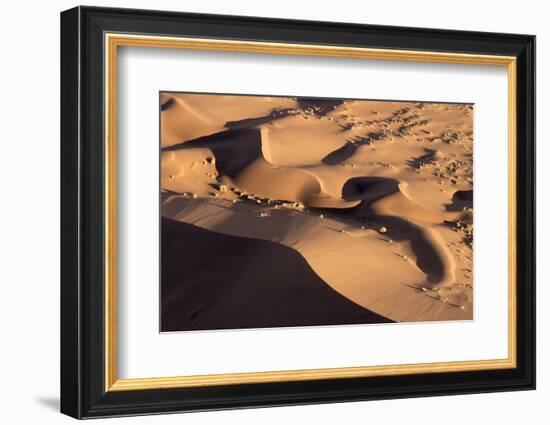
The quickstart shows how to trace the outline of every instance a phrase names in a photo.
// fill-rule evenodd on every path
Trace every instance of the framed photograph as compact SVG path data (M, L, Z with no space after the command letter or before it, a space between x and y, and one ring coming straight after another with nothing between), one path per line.
M61 189L62 193L61 362L61 412L79 418L535 389L535 135L535 36L119 9L79 7L61 13Z

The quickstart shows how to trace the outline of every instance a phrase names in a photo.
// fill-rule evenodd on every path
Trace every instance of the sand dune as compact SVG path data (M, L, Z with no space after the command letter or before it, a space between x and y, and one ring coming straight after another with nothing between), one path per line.
M472 319L473 166L472 161L472 105L466 105L320 99L299 99L244 96L194 95L165 93L160 102L168 106L162 113L163 148L161 158L162 216L227 235L275 242L295 250L304 258L323 284L359 306L393 321Z
M385 318L355 304L323 283L296 251L269 241L224 235L182 222L163 218L162 225L162 249L164 253L162 260L162 289L163 293L162 304L161 327L163 331L199 330L212 329L348 324L389 322ZM180 243L190 239L193 243ZM262 284L258 285L259 278Z
M162 119L161 124L161 147L169 146L180 142L214 134L229 128L225 125L236 121L266 117L274 118L273 111L296 107L296 101L289 99L262 97L253 97L243 96L239 98L239 106L235 108L232 96L216 96L217 100L214 105L209 98L202 95L195 94L177 95L161 94Z

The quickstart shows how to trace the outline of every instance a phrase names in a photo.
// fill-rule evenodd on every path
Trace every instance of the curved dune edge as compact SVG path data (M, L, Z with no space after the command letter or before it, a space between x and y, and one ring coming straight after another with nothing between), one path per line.
M325 282L348 299L393 321L469 320L473 315L472 293L472 107L467 105L301 99L237 96L169 95L165 98L174 100L169 108L162 112L162 128L181 131L181 140L164 141L161 159L162 215L220 233L277 242L298 251Z
M386 323L388 319L378 315L354 303L335 291L316 275L297 252L280 244L262 240L233 236L207 230L186 223L162 218L162 244L163 253L161 275L162 304L161 313L161 331L175 331L217 329L233 329L297 326Z
M376 230L363 230L359 234L346 230L347 226L336 220L294 211L277 210L267 218L258 216L258 208L244 203L236 205L223 200L194 200L176 195L166 196L162 209L165 217L180 221L223 234L273 241L294 249L300 253L318 276L332 288L350 300L388 319L401 322L412 321L456 320L469 318L466 312L449 303L443 303L434 295L421 290L425 281L425 274L411 261L403 261L401 247L395 242L391 250Z

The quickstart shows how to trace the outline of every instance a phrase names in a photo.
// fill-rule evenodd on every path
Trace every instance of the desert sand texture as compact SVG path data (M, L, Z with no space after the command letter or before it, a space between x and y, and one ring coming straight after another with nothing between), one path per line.
M473 105L410 102L172 93L161 94L161 268L161 330L184 330L359 323L464 320L473 319Z

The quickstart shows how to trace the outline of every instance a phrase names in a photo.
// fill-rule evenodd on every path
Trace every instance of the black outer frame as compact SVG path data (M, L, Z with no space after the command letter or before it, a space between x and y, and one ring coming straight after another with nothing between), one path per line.
M397 27L153 11L87 7L78 7L61 13L61 412L77 418L83 418L282 405L304 404L535 389L535 36ZM103 37L105 32L111 32L343 46L516 56L517 62L517 368L506 370L442 373L278 383L270 383L139 391L105 392L104 387L104 166L104 52Z

